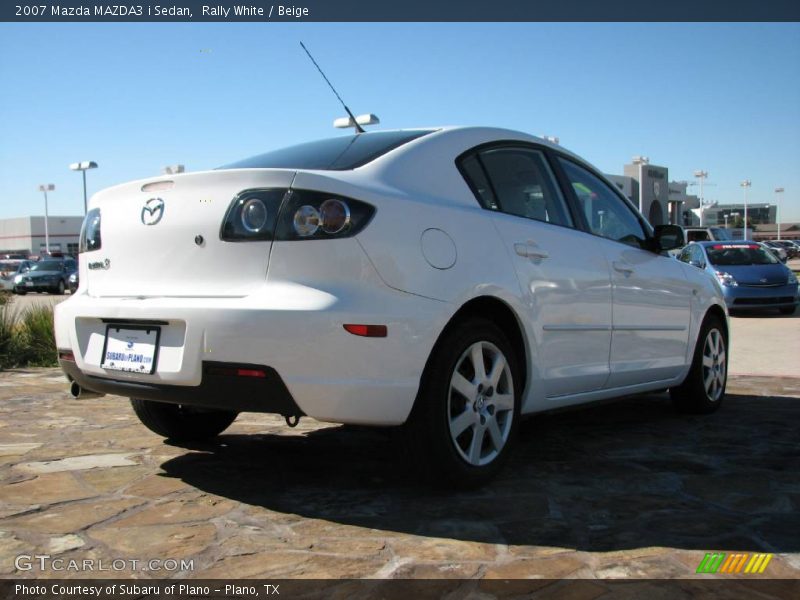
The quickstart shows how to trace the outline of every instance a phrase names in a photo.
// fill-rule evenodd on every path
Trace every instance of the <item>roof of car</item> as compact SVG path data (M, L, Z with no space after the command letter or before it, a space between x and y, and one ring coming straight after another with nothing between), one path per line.
M696 241L692 243L706 247L710 246L721 245L732 245L736 246L741 245L759 245L759 242L752 240L712 240L708 241Z

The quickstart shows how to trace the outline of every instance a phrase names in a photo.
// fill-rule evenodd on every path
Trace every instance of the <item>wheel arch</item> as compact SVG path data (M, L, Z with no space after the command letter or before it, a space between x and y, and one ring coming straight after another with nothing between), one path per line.
M697 345L701 342L700 337L703 326L709 317L713 316L718 318L721 322L725 338L730 346L729 325L725 310L718 304L712 303L708 308L699 322L696 330L697 334L693 342L688 349L687 357L688 365L690 366L696 351Z
M522 376L521 387L523 391L523 397L529 378L528 357L529 353L525 340L523 327L516 313L509 304L497 297L484 295L473 298L463 304L452 316L439 334L426 363L426 370L441 341L450 330L470 318L479 317L487 319L499 327L508 338L515 353Z
M718 317L722 324L724 331L725 336L728 341L729 337L728 320L726 314L723 308L717 304L712 304L706 312L704 316L703 321L704 323L711 315Z

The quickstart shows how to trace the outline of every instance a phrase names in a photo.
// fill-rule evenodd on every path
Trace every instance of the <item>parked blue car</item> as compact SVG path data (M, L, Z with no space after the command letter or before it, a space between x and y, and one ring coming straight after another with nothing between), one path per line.
M721 286L729 311L776 308L783 314L793 314L800 300L798 293L798 279L792 271L756 242L750 241L711 241L690 243L682 250L677 259L714 274Z

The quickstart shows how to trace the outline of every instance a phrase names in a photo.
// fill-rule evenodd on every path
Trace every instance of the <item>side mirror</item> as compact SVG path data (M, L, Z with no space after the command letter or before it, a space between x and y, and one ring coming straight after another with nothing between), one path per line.
M654 228L654 238L658 245L658 251L665 251L683 247L685 244L683 229L677 225L659 225Z

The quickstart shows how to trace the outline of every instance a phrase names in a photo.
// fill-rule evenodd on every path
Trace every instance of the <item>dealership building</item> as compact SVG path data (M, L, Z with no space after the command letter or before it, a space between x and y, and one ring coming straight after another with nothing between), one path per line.
M709 208L704 211L704 222L708 225L732 225L736 221L744 218L744 204L719 204ZM766 203L748 203L747 208L747 212L748 222L754 225L763 224L772 224L776 223L777 211L777 205Z
M45 230L45 216L29 216L24 217L5 219L0 219L0 253L42 254L46 252L46 238L49 237L49 251L54 252L63 252L77 256L80 231L83 220L83 216L49 216L47 223L47 237Z
M669 168L650 164L648 157L637 156L623 168L624 175L606 175L635 206L636 205L651 225L674 224L689 226L699 223L698 211L701 203L697 196L687 194L688 183L683 181L669 181Z

